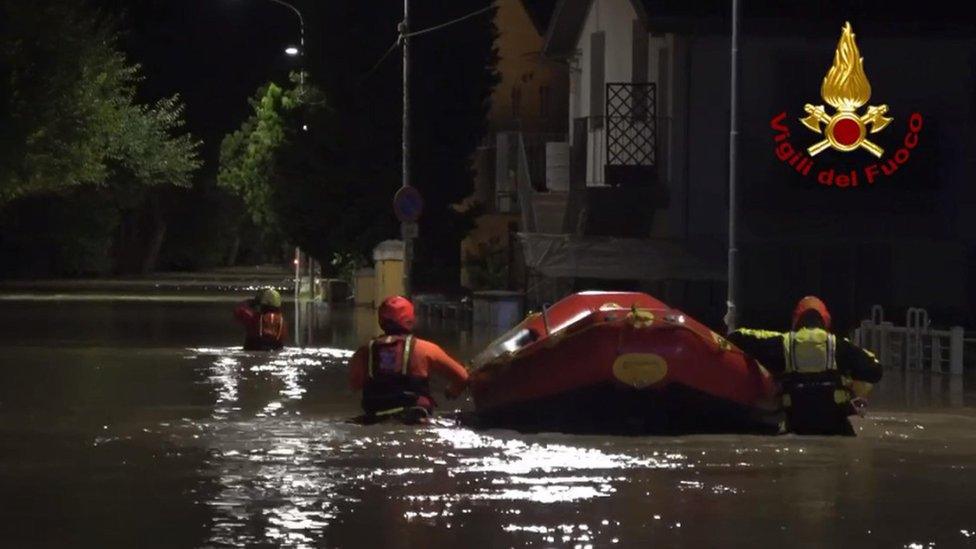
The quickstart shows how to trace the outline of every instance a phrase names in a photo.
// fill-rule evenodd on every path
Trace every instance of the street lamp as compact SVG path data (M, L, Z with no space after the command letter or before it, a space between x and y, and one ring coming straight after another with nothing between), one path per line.
M300 84L302 92L304 85L304 62L305 40L305 25L304 18L300 10L292 4L283 0L269 0L273 2L288 8L298 17L300 29L300 42L299 47L289 46L285 51L286 55L295 56L302 55L302 65L300 68Z
M304 18L300 10L292 4L283 0L269 0L289 9L299 18L300 38L299 47L289 46L285 49L285 53L290 56L301 56L300 69L300 83L299 92L300 96L304 96L304 77L305 25ZM296 342L300 342L300 325L299 306L301 271L301 251L299 247L295 247L295 307L296 311L295 324ZM312 265L309 261L309 269L310 291L314 291L314 278L312 274ZM302 130L307 132L307 125L303 123Z

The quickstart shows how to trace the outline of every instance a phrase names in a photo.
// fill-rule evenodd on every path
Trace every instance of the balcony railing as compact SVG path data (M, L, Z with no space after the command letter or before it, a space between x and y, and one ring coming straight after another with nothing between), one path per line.
M657 182L657 150L656 83L607 83L606 88L605 182L610 185L645 186Z

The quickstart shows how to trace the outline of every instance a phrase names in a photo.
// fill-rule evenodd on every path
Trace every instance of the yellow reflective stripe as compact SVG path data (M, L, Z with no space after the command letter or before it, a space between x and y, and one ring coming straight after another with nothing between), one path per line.
M384 416L396 414L405 411L406 407L398 407L373 413L374 416Z
M786 372L791 372L795 370L792 357L793 332L789 332L782 335L784 348L784 363Z
M375 340L370 340L368 347L368 377L373 378L374 362L374 357L373 359L374 351L374 346Z
M836 370L836 340L834 334L828 334L827 343L827 370Z
M783 333L767 330L742 328L732 332L752 337L767 339L782 337Z
M405 341L405 345L403 357L402 372L403 375L408 375L410 359L412 354L413 346L414 339L412 335L408 335Z

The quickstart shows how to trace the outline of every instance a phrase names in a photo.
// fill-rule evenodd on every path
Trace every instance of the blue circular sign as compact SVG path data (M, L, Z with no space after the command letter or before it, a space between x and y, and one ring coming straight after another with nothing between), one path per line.
M420 193L415 187L410 186L406 186L400 188L394 196L393 205L395 216L402 222L416 222L419 218L423 210L423 199Z

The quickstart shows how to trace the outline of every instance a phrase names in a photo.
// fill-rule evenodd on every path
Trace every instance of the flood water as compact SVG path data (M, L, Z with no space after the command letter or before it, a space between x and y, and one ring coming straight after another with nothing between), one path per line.
M48 299L0 299L0 546L9 547L274 547L650 547L812 547L816 546L953 547L976 544L976 397L971 380L887 371L866 418L857 420L858 438L732 436L618 437L523 434L502 430L475 431L455 424L449 412L427 427L351 424L359 402L346 386L347 359L354 347L370 336L374 326L370 311L320 309L309 347L274 354L244 353L231 314L231 300L165 301L139 299ZM465 332L448 321L422 330L464 359L473 355L490 335ZM441 408L445 412L471 407L463 400Z

